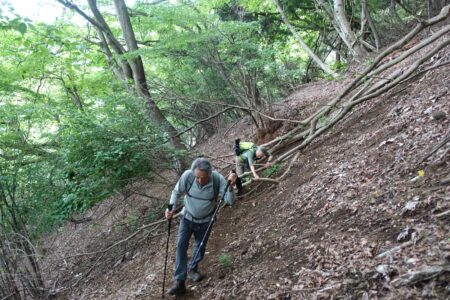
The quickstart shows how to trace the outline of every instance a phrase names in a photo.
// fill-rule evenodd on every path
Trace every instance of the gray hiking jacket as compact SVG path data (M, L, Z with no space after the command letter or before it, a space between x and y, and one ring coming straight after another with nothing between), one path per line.
M210 221L215 208L221 196L225 193L224 199L227 204L232 205L234 201L234 191L225 191L227 180L219 173L215 171L212 172L218 174L220 180L217 199L215 199L213 181L213 175L211 175L210 181L205 186L201 186L195 179L192 174L192 170L188 170L183 173L172 192L169 203L176 207L179 197L183 194L185 194L184 201L184 206L181 214L187 219L196 223L204 223ZM191 187L192 177L194 180Z

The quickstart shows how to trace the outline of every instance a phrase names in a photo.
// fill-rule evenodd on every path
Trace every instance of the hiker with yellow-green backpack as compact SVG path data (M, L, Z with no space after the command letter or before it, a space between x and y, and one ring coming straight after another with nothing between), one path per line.
M240 139L236 139L233 148L233 152L235 156L236 172L240 178L246 169L250 169L255 179L259 179L259 176L256 171L255 165L257 161L267 157L267 161L265 167L271 166L271 161L273 157L271 153L263 146L259 146L251 142L241 142ZM242 188L238 185L238 195L242 194Z

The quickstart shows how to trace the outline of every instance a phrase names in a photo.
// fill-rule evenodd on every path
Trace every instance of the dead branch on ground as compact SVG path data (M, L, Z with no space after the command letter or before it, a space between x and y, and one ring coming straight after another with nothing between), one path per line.
M426 266L416 271L409 272L395 279L391 282L394 287L398 287L408 285L413 285L419 282L431 279L440 275L444 273L450 273L450 265L449 264L441 266Z
M424 162L426 160L437 151L442 147L449 142L450 142L450 130L443 138L442 140L435 145L433 147L430 151L428 151L426 155L424 155L422 159L419 162L419 164Z

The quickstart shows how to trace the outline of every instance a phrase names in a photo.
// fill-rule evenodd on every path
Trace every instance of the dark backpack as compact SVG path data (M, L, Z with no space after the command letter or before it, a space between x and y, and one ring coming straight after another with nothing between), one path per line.
M194 197L193 198L201 200L207 200L212 201L216 200L219 193L220 187L220 174L213 170L212 174L213 182L214 198L210 199L206 199L198 198ZM195 178L194 173L191 171L188 176L186 183L185 190L187 195L191 197L192 197L189 193L190 189L191 189L193 184L194 184Z

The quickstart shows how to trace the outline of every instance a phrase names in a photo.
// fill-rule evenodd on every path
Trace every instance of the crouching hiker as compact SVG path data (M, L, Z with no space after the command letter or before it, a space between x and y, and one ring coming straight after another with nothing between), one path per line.
M224 199L228 205L232 205L234 198L234 194L231 187L234 183L236 179L236 175L231 173L226 180L220 173L213 171L210 162L203 158L197 158L192 164L191 169L184 172L180 178L172 192L170 203L175 208L180 195L184 193L184 207L180 214L180 223L178 233L176 251L176 260L173 286L169 289L168 294L173 295L181 295L186 293L185 282L187 278L195 282L201 281L205 276L199 272L198 264L204 257L207 242L211 231L210 229L214 220L217 205ZM188 265L188 260L187 251L192 233L195 238L192 258ZM173 212L167 208L165 215L168 220L173 217ZM218 194L223 196L218 200Z
M272 154L263 146L258 146L251 142L241 142L240 139L236 139L233 147L233 151L235 156L236 170L239 177L243 174L246 169L250 169L255 179L259 179L259 176L256 171L255 165L257 161L266 157L267 161L264 167L268 167L272 165L271 161L273 158Z

